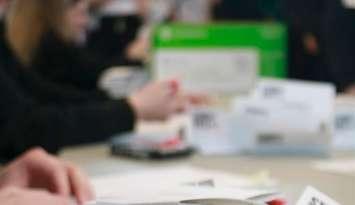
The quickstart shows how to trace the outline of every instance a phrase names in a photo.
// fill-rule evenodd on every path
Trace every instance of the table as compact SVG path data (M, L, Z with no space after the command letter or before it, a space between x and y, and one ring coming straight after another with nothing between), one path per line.
M235 173L248 174L264 170L270 172L271 175L279 181L281 190L283 191L287 199L293 204L296 202L307 185L311 185L315 187L335 199L343 205L351 205L355 204L355 176L338 175L319 171L312 168L312 162L320 160L319 158L279 157L243 156L202 156L196 155L189 158L167 161L142 161L110 156L108 148L105 144L80 147L70 148L63 151L61 155L63 159L71 161L82 167L92 177L115 173L125 173L136 169L185 165L190 165L203 168L225 171L231 173ZM348 158L350 157L355 158L355 153L337 153L332 158L337 159Z

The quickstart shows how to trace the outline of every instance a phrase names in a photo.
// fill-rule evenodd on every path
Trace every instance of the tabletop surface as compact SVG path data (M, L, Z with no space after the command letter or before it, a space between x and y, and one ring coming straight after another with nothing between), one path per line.
M336 200L343 205L351 205L355 204L355 175L343 175L324 172L314 169L313 164L317 161L325 159L300 157L272 157L250 156L202 156L196 155L188 158L176 160L162 161L134 160L126 158L114 157L109 154L108 146L103 145L94 145L67 149L62 152L61 157L66 160L72 161L82 167L92 177L115 173L126 173L130 171L144 168L163 167L186 165L202 168L225 171L229 173L248 174L260 171L266 171L270 173L272 177L276 179L280 185L281 190L289 201L294 204L308 185L315 187ZM342 159L355 158L355 153L337 153L330 159Z

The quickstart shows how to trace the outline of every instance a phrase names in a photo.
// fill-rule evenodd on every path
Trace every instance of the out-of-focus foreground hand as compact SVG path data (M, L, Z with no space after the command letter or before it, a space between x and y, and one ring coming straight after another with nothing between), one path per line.
M21 199L43 196L44 200L51 200L56 195L59 197L64 197L68 199L73 195L79 204L82 204L94 198L94 194L88 179L77 167L69 163L61 161L58 159L48 154L43 150L39 148L36 148L24 154L12 163L5 167L0 176L0 190L5 190L9 187L16 187L20 189L39 189L54 194L53 196L45 196L48 194L34 192L24 191L24 195ZM12 195L22 195L17 193L22 191L10 189L9 193L16 192ZM38 204L42 200L38 200Z
M71 205L70 202L68 198L57 195L50 194L49 192L36 190L28 190L22 189L15 187L7 187L1 190L0 191L0 201L1 205Z

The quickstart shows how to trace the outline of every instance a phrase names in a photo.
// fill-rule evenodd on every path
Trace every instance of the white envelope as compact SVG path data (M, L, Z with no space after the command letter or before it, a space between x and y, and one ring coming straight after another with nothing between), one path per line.
M283 153L298 154L312 154L321 155L328 154L330 147L334 129L334 113L335 87L329 84L298 81L292 81L269 79L264 79L259 82L257 87L250 97L235 99L233 110L235 124L241 129L249 130L249 136L238 136L238 131L235 131L235 136L251 143L245 149L254 152L277 154Z

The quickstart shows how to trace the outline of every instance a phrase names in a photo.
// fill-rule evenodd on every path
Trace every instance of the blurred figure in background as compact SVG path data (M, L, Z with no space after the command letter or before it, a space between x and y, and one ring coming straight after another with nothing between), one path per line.
M283 0L270 0L266 1L262 0L214 0L213 3L213 9L212 11L214 20L219 21L246 21L275 20L280 20L280 5Z
M0 19L2 19L4 14L5 8L6 0L0 0Z
M103 92L95 88L98 69L90 62L83 64L82 60L91 60L82 56L75 43L86 23L85 19L79 18L75 21L70 21L77 11L85 11L86 6L85 1L65 0L15 0L7 13L6 28L0 29L0 135L3 139L1 146L1 157L11 158L33 146L41 146L51 152L55 152L64 146L101 141L105 140L115 134L133 130L136 120L159 120L168 118L172 114L182 110L185 104L185 100L176 81L170 81L153 83L136 92L126 99L112 100Z
M347 8L342 0L300 0L296 1L288 0L282 2L283 4L285 19L289 29L289 77L306 80L331 82L336 85L338 92L354 93L355 73L355 60L353 57L353 49L355 45L355 27L353 22L355 22L355 8Z
M211 19L211 12L212 4L214 0L175 0L174 10L174 20L179 22L196 23L205 23L210 21Z
M91 5L91 17L92 23L89 30L87 42L87 49L95 54L95 55L108 60L120 57L121 59L120 65L141 65L146 58L149 42L144 39L146 38L140 38L140 32L145 20L145 17L149 8L148 0L94 0Z
M324 41L322 27L322 23L324 16L325 1L321 0L299 0L297 1L289 0L282 1L283 15L288 27L289 66L289 77L291 78L316 81L331 81L329 71L325 62L325 54Z
M346 1L338 0L324 0L325 7L324 12L324 17L322 21L322 26L324 35L325 55L326 63L329 69L332 80L337 86L339 92L344 92L350 94L355 95L355 60L354 56L355 50L355 6L345 4Z
M217 0L214 7L213 12L214 19L218 21L229 20L260 20L264 17L260 9L260 7L259 0L246 0L248 1L242 0Z

